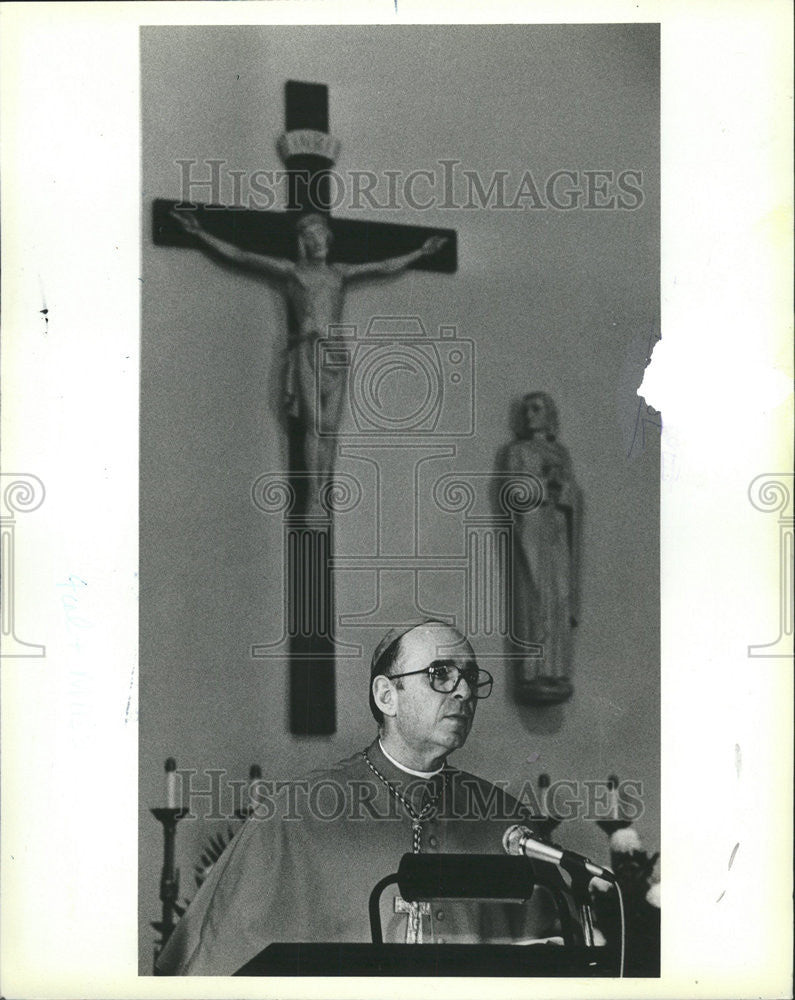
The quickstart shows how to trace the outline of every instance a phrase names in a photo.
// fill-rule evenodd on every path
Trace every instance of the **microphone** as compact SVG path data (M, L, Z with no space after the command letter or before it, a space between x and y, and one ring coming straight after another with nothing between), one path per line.
M527 827L516 824L506 830L503 839L503 847L508 855L523 855L529 858L547 862L557 865L573 875L572 869L586 872L589 876L603 879L615 883L616 879L613 872L596 864L584 856L535 839L531 830Z

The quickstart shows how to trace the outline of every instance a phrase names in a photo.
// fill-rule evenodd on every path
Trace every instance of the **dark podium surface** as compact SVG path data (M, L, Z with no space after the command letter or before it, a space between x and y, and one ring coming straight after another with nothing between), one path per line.
M270 945L237 972L237 976L432 976L531 977L614 977L618 975L616 957L609 949L548 945L487 945L453 944L447 945L401 944L383 945L344 943L281 943Z

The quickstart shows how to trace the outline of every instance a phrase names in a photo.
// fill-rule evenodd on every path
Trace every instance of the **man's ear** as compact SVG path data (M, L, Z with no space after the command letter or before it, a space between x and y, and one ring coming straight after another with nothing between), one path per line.
M377 675L372 682L372 690L375 703L385 717L394 717L396 714L396 702L395 689L392 681L384 675Z

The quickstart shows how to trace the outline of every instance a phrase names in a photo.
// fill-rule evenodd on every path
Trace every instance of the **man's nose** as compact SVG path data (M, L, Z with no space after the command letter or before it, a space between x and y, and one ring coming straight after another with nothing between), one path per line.
M473 691L466 679L462 674L453 693L459 700L466 701L473 700Z

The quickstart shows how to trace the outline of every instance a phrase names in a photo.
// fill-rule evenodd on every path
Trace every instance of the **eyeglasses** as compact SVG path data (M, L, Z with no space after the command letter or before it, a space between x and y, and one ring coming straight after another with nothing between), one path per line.
M451 693L457 690L462 678L465 680L473 698L478 699L487 698L492 693L493 683L493 676L486 671L481 669L475 664L467 664L461 668L453 661L439 660L422 669L403 673L385 675L393 679L422 674L427 674L431 688L440 693Z

